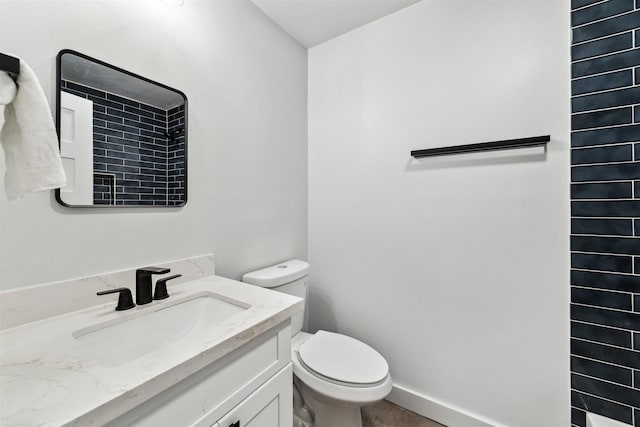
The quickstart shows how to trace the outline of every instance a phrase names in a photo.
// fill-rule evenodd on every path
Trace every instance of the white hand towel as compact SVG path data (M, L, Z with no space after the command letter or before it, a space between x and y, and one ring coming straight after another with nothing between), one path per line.
M17 93L12 101L5 106L4 117L4 123L0 132L0 142L4 150L6 167L5 180L5 187L9 200L14 200L27 193L42 191L58 188L65 185L66 179L61 160L56 131L47 100L35 74L25 62L20 60L21 71L17 79ZM3 88L9 84L3 77L0 83L3 87L0 93L10 93L11 89Z

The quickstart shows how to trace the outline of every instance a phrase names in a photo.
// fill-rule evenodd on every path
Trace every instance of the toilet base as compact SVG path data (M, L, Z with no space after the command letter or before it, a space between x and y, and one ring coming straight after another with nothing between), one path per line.
M339 401L323 395L314 391L301 381L294 375L294 383L299 389L306 406L310 408L314 416L314 427L362 427L361 405L353 403Z

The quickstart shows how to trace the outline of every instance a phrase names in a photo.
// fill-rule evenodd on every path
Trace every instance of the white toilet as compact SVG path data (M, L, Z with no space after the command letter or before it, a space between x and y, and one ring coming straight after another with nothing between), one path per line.
M306 310L306 301L305 310L292 318L292 360L294 376L294 423L294 427L361 427L362 423L360 411L361 407L381 400L388 395L392 387L392 383L387 362L377 351L362 342L348 336L320 330L313 335L302 331ZM244 282L297 296L306 299L307 293L307 277L309 264L300 260L293 260L249 273L243 276Z

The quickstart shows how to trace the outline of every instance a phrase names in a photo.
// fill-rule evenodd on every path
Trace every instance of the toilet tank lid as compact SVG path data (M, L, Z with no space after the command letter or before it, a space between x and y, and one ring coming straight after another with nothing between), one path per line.
M309 264L305 261L294 259L272 266L244 274L242 278L242 282L269 288L283 285L299 279L307 275L308 273Z

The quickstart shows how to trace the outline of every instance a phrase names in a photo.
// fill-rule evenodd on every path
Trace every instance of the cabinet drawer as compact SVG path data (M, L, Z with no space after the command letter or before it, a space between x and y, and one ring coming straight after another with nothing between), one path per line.
M248 343L178 383L108 424L108 427L134 426L139 427L156 427L162 425L189 426L211 426L219 418L244 399L277 372L290 362L290 348L291 330L288 322L257 337Z

